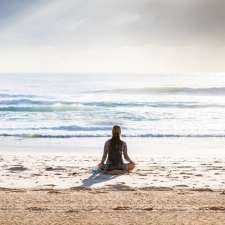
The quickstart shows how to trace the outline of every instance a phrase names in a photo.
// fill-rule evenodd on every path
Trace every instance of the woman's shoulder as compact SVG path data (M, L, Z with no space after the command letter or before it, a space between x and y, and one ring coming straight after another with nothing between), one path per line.
M105 144L109 144L111 142L111 138L107 140L106 139Z
M105 143L107 145L111 143L112 139L111 137L110 139L106 140ZM122 144L122 145L126 146L127 145L125 141L124 140L120 140L120 141Z
M126 146L127 145L125 141L123 140L121 140L122 144L122 145Z

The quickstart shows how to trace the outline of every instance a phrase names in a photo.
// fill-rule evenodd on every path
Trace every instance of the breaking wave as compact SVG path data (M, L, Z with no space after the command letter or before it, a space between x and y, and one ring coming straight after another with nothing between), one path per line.
M114 93L123 94L170 94L189 95L225 95L225 87L217 87L203 88L199 88L179 87L164 87L156 88L152 87L150 88L146 87L144 88L127 88L121 89L103 90L99 90L94 92L97 93L109 93L116 94Z
M2 133L1 135L0 133L0 137L9 137L28 138L85 138L104 137L109 137L112 135L106 134L78 134L72 135L74 134L69 135L59 134L60 135L42 134L12 134ZM225 136L225 134L143 134L135 135L129 134L131 135L123 135L123 137L131 137L150 138L148 137L155 138L224 138Z

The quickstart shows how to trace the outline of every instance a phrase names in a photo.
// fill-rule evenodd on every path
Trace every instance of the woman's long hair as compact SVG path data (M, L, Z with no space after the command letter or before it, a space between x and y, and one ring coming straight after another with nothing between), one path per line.
M109 160L115 164L122 163L122 157L121 159L122 149L122 143L123 143L120 138L121 133L121 129L120 126L116 125L112 128L112 137L110 142L109 151Z
M121 130L120 126L116 125L112 128L112 139L120 141L118 140L120 140Z

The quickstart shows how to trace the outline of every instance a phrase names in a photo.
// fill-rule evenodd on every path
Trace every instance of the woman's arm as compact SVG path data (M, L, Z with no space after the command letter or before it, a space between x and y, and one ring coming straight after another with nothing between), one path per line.
M104 164L105 161L107 157L108 151L108 142L106 142L104 146L104 149L102 159L100 164Z
M128 144L124 143L123 152L124 157L128 162L133 163L134 163L130 158L127 152L127 145Z

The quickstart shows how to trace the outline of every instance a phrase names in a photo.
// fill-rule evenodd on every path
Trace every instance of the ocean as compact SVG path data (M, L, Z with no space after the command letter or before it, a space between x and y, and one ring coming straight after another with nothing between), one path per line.
M154 74L150 75L129 74L125 75L101 74L0 74L0 136L6 138L10 137L31 138L47 138L98 137L107 137L111 135L112 126L116 124L122 127L123 137L147 137L151 138L174 137L221 137L225 137L225 76L217 74L163 75Z

